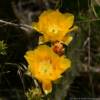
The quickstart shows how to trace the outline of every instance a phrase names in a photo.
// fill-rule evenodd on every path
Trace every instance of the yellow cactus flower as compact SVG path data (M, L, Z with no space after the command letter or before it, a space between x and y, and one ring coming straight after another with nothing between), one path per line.
M69 13L65 13L63 14L61 13L57 10L49 10L45 11L40 15L39 20L37 23L33 22L32 26L34 26L32 27L44 35L41 37L40 38L40 44L41 42L43 43L49 41L53 42L54 41L60 41L65 44L67 45L71 42L72 38L73 37L69 34L68 33L76 29L78 27L76 26L72 27L73 25L74 20L74 16L73 15Z
M36 48L38 49L27 51L25 55L26 56L24 56L28 63L28 69L31 73L33 77L35 77L38 81L42 83L42 87L44 92L47 94L51 92L52 90L52 81L54 81L61 77L61 74L71 66L71 61L64 56L59 56L55 53L53 51L51 48L45 45L41 45Z

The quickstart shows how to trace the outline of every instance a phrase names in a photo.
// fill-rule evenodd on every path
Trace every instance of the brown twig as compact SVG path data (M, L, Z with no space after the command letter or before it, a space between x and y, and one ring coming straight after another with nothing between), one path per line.
M25 24L18 24L6 21L2 20L0 20L0 24L1 23L5 25L10 25L15 27L19 27L21 29L25 31L29 31L33 30L32 26Z

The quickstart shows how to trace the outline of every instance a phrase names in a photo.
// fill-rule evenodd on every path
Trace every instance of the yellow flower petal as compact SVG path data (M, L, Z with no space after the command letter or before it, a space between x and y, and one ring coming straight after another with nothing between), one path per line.
M65 21L66 25L65 23L67 29L71 28L74 22L74 16L73 15L69 13L65 13L64 15L65 17Z
M68 30L68 33L74 31L74 30L78 30L78 26L75 26L71 28Z
M48 82L43 82L42 85L43 90L45 94L49 94L52 90L52 84L49 80Z
M61 64L60 68L62 71L63 72L69 68L70 68L71 64L71 61L64 56L63 55L60 59L60 64Z
M42 43L48 42L48 39L44 38L44 36L40 36L39 39L39 44L44 44Z
M40 31L38 29L38 24L35 22L33 22L32 25L33 29L38 30L36 31Z
M66 46L67 45L73 40L73 37L68 34L69 35L67 35L63 38L63 42Z

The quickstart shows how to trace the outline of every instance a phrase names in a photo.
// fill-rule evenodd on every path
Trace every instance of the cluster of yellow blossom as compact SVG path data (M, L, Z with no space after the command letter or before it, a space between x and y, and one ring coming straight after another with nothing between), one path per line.
M71 61L64 56L64 53L63 55L59 55L59 52L64 49L62 45L61 44L63 44L68 45L71 41L73 37L71 36L69 32L70 32L77 28L78 27L74 26L73 27L74 17L72 14L68 13L63 14L61 13L57 10L49 10L45 11L40 15L39 20L38 22L35 22L32 24L33 28L42 34L39 39L39 46L34 50L30 50L26 52L25 56L24 56L28 63L28 70L32 73L30 74L40 82L42 83L42 86L43 90L46 94L51 92L52 90L52 82L56 80L61 77L61 74L71 66ZM42 44L49 41L54 45L52 47ZM57 42L58 42L55 47L55 45L53 44ZM55 49L56 47L61 49ZM62 47L63 49L59 48ZM60 42L60 45L57 45L59 44ZM41 44L43 45L40 45Z

